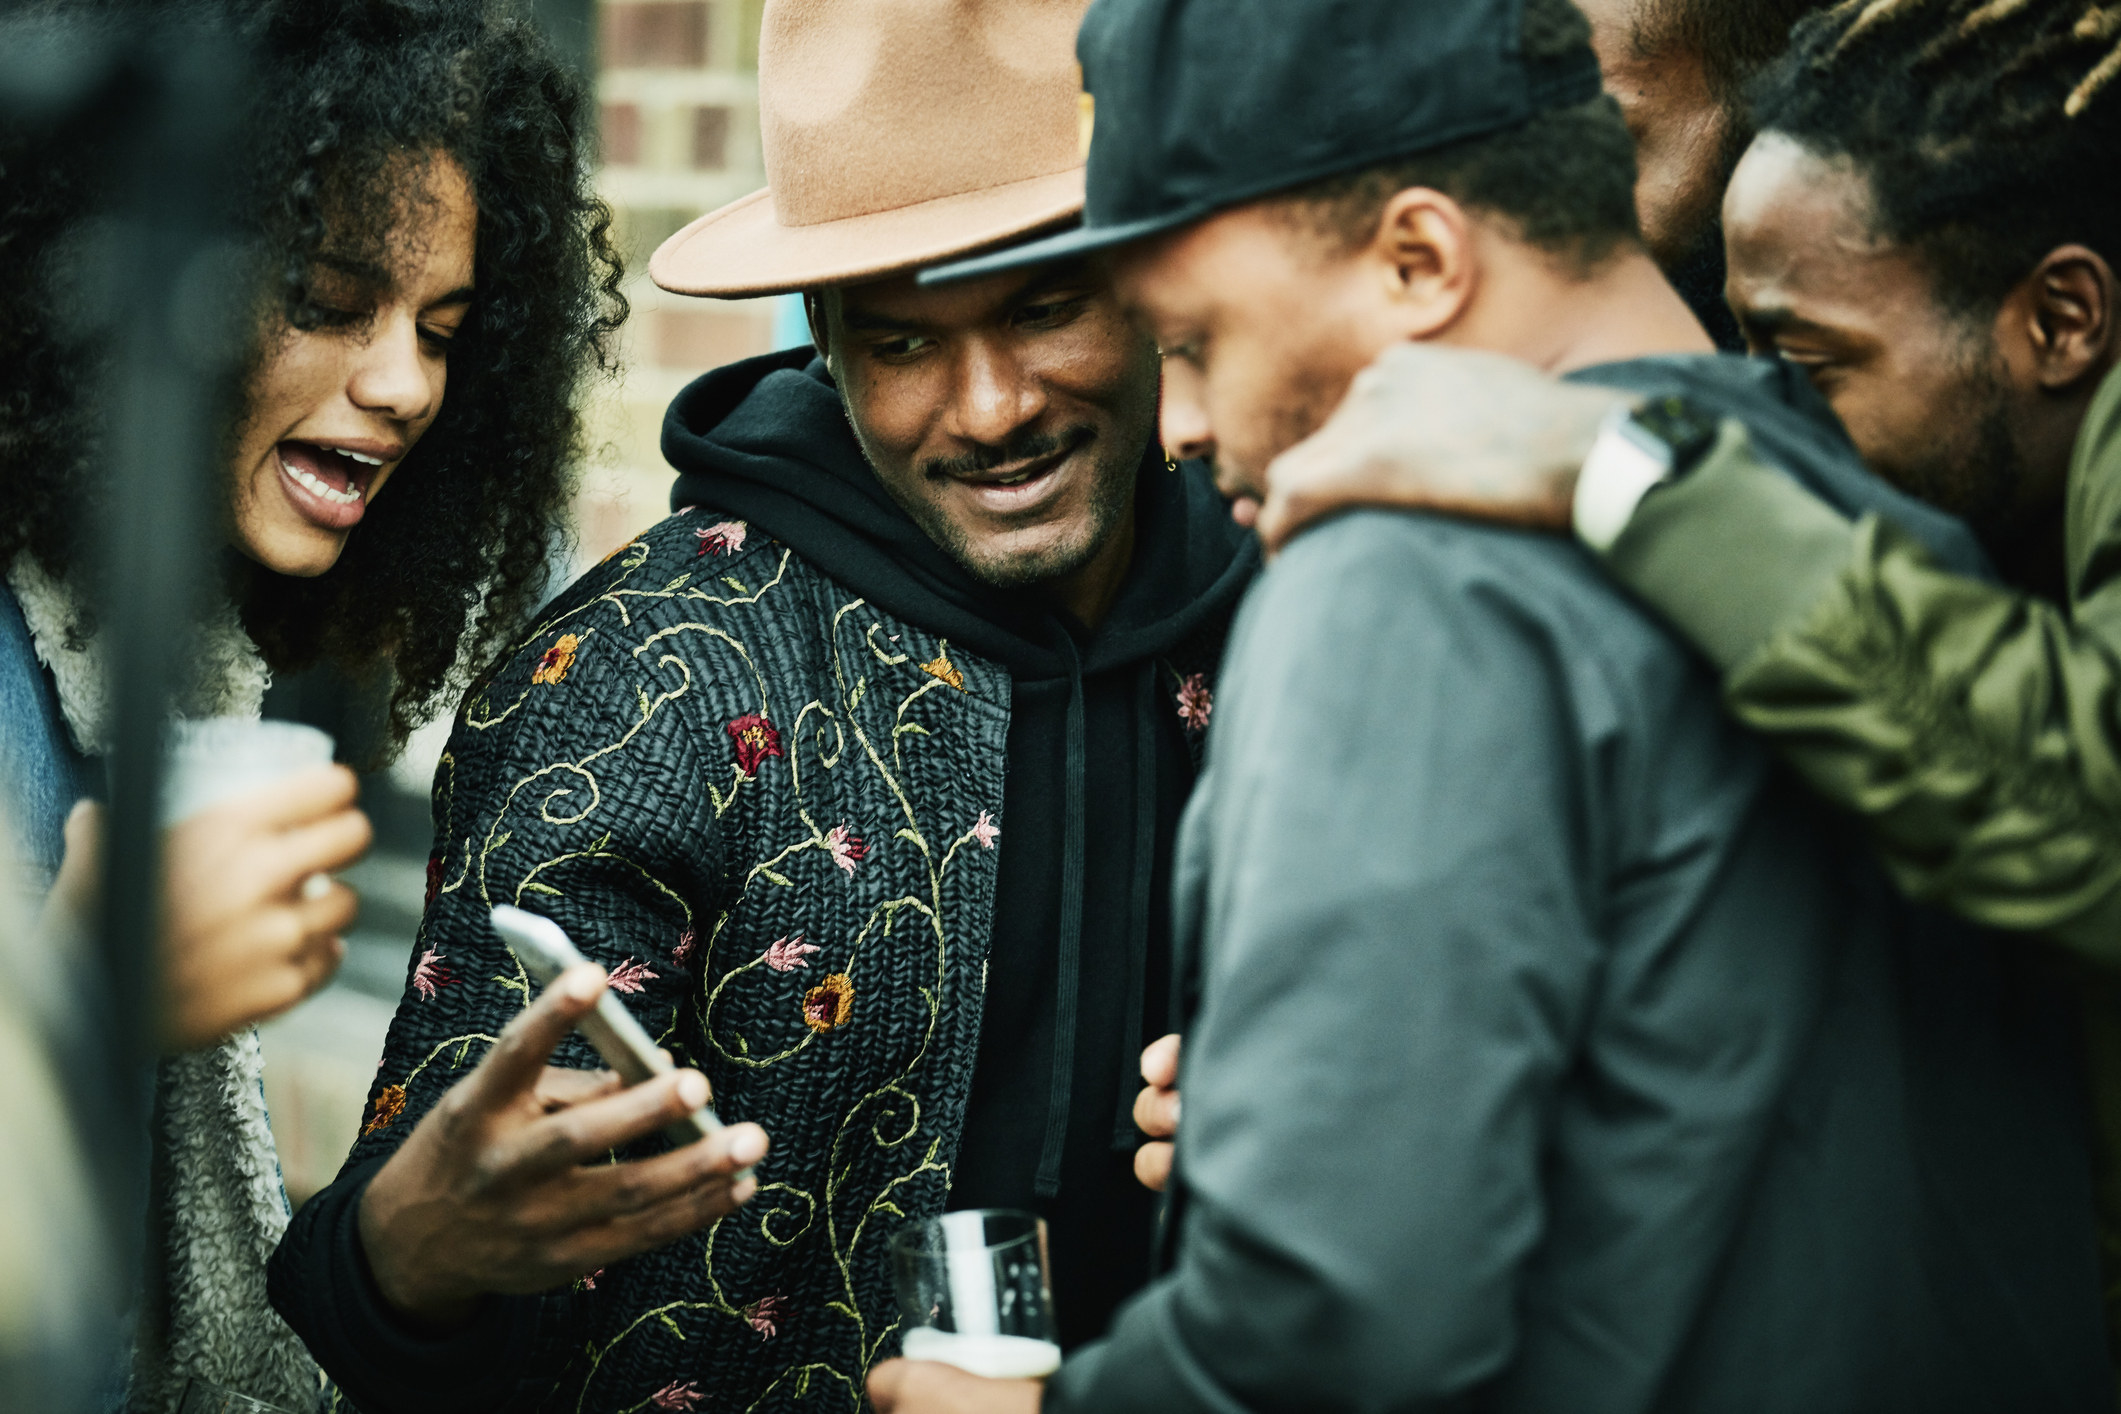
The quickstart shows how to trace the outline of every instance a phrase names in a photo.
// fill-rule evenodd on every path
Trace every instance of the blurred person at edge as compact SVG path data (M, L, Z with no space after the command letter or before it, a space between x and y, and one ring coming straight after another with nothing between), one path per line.
M1258 559L1201 464L1169 464L1156 440L1159 357L1098 271L1076 260L928 290L919 269L1072 218L1083 202L1074 0L769 0L762 17L759 94L768 188L701 217L658 250L650 271L664 288L693 296L805 292L816 344L707 372L673 402L663 431L677 513L577 581L467 704L452 743L441 885L423 923L424 970L402 996L366 1128L339 1177L298 1215L272 1264L273 1297L347 1395L373 1414L569 1407L587 1411L848 1408L901 1329L885 1249L896 1226L953 1208L1030 1208L1048 1219L1060 1344L1090 1340L1149 1274L1155 1202L1132 1175L1133 1056L1168 1024L1170 852L1205 738L1222 635ZM549 912L605 967L644 1026L711 1081L730 1145L756 1179L632 1142L664 1117L649 1086L628 1128L551 1128L525 1143L506 1124L531 1104L524 1057L550 1048L575 1004L549 996L530 1009L486 916L489 899ZM614 1150L634 1161L585 1181L574 1165Z
M1186 1033L1186 1114L1170 1175L1177 1247L1170 1269L1041 1391L917 1362L880 1366L869 1389L886 1414L976 1410L1709 1409L2109 1409L2084 1127L2063 993L2025 951L1908 904L1717 709L1711 678L1572 546L1442 518L1355 512L1298 538L1252 592L1233 632L1211 761L1180 840L1181 946L1200 957L1200 1010ZM1868 475L1818 395L1790 368L1716 356L1637 243L1626 145L1609 108L1566 83L1588 66L1566 3L1319 0L1308 17L1260 0L1096 0L1078 44L1096 115L1084 229L930 273L943 280L1113 247L1117 285L1166 349L1163 436L1175 451L1212 453L1226 489L1256 491L1271 460L1326 419L1363 367L1404 342L1481 349L1645 399L1620 430L1679 469L1741 432L1846 518L1868 511L1967 575L1987 565L1965 527ZM1542 94L1553 111L1473 129L1472 94ZM1522 16L1524 74L1494 75L1492 32ZM1292 31L1338 49L1306 55Z
M236 216L255 274L248 374L223 430L228 462L214 493L216 583L176 705L184 716L256 715L271 672L326 662L391 684L383 734L395 745L510 639L533 602L579 448L578 391L609 358L619 272L584 154L591 110L579 82L526 23L477 2L203 0L182 10L186 21L227 24L247 41L256 63L245 89ZM163 1034L152 1139L157 1242L138 1314L127 1407L168 1411L195 1377L298 1411L319 1399L316 1366L267 1301L265 1263L289 1216L262 1102L255 1022L293 1005L333 973L356 905L350 889L303 882L355 860L370 839L350 771L329 766L206 811L167 835ZM94 873L94 808L69 813L108 747L106 678L87 574L97 524L112 515L92 397L102 349L71 332L99 200L93 154L17 154L0 163L0 241L11 265L1 291L0 567L0 760L31 880L59 879L56 912L83 911ZM17 15L23 24L122 24L168 11L62 0Z
M1874 472L1965 519L2001 566L2001 585L1955 576L1888 523L1840 517L1737 437L1673 485L1613 484L1609 463L1587 463L1612 399L1499 358L1410 347L1388 352L1321 432L1274 463L1260 527L1270 546L1353 504L1432 509L1558 531L1617 495L1614 531L1591 545L1607 568L1710 658L1735 716L1766 736L1820 793L1859 817L1904 890L1989 925L2057 940L2082 963L2085 1039L2101 1144L2102 1245L2110 1272L2121 1272L2121 768L2121 427L2115 267L2121 260L2121 190L2086 179L2121 142L2121 23L2074 0L1936 0L1904 7L1854 6L1806 23L1756 93L1760 128L1725 198L1732 303L1753 347L1804 374L1834 408ZM1167 1131L1174 1097L1144 1096L1144 1117ZM2121 1281L2109 1279L2109 1320L2121 1352ZM1164 1087L1175 1069L1160 1051L1149 1068Z

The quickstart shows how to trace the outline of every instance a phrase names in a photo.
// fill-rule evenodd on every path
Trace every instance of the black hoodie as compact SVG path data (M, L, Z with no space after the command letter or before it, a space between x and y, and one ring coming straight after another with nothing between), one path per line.
M1031 1208L1049 1219L1056 1305L1066 1346L1098 1336L1118 1303L1147 1280L1153 1203L1132 1177L1132 1151L1142 1141L1130 1118L1140 1047L1169 1029L1169 865L1179 816L1194 781L1200 712L1181 715L1180 690L1195 671L1211 678L1225 625L1258 565L1256 541L1234 525L1203 467L1169 468L1152 445L1140 470L1135 559L1111 612L1091 631L1033 591L1000 589L977 582L905 515L866 462L823 363L802 350L748 360L702 377L678 397L667 415L662 450L679 472L672 506L708 505L750 522L883 609L1009 670L1013 683L1003 834L978 1057L949 1206Z

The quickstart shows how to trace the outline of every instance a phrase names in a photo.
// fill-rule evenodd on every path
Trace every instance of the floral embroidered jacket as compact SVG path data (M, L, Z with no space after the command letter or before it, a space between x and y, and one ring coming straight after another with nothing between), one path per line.
M466 701L436 780L429 908L359 1137L342 1176L302 1212L274 1264L274 1299L354 1402L376 1414L434 1410L858 1410L866 1368L896 1350L896 1315L883 1244L904 1221L944 1210L979 1048L999 862L1010 838L1002 810L1012 707L1011 669L882 609L758 526L720 509L688 508L584 576ZM707 1231L537 1298L493 1299L470 1330L433 1342L397 1328L375 1296L354 1228L360 1187L447 1088L463 1077L536 990L485 920L498 902L546 913L564 926L665 1048L709 1074L724 1119L759 1121L774 1139L752 1203ZM1197 738L1210 713L1213 655L1254 560L1225 551L1206 631L1141 662L1173 727ZM584 1042L570 1037L555 1062L585 1068L600 1064Z

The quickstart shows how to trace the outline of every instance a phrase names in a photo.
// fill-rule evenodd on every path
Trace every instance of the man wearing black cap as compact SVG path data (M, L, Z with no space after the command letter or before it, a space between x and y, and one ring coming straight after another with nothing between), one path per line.
M2082 1131L2058 996L1982 933L1908 906L1718 708L1714 683L1572 545L1420 515L1357 512L1308 532L1256 586L1232 635L1211 760L1180 843L1179 946L1195 960L1169 1270L1039 1391L912 1363L879 1368L870 1391L885 1414L977 1409L1176 1414L1214 1410L1975 1411L2110 1408ZM1973 574L1984 564L1962 528L1871 479L1801 378L1718 357L1640 245L1628 138L1598 83L1580 15L1562 0L1096 0L1077 46L1096 119L1083 227L940 275L1101 248L1165 351L1164 442L1182 454L1213 455L1226 491L1255 490L1269 459L1314 428L1379 352L1410 339L1484 348L1640 396L1598 451L1649 486L1742 434L1844 512L1877 511Z

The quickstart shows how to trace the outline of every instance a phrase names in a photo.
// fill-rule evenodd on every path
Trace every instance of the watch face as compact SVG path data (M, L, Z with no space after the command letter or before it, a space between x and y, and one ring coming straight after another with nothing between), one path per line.
M1718 422L1714 416L1696 408L1685 399L1675 394L1649 400L1634 415L1633 420L1637 427L1655 437L1670 449L1672 466L1683 469L1712 444L1717 432Z

